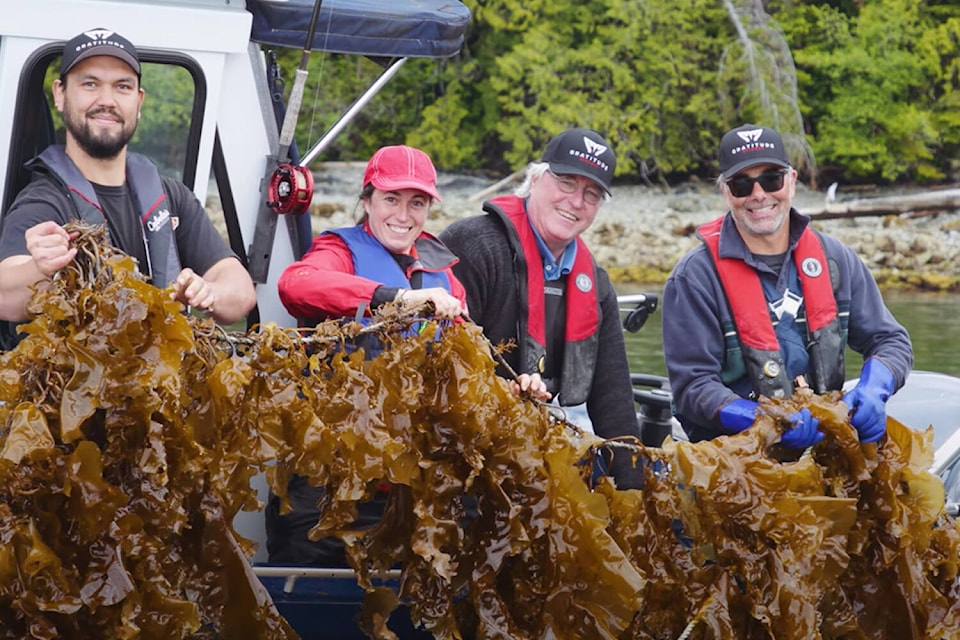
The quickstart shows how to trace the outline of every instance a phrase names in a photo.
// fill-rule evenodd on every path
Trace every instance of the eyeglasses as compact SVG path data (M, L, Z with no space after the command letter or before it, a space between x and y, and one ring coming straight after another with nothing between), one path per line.
M747 197L753 192L754 184L759 183L762 189L768 193L779 191L784 185L784 178L787 172L785 169L780 171L771 171L765 172L756 177L751 177L743 175L737 176L727 181L726 184L734 197L741 198Z
M560 190L565 193L570 194L574 194L581 188L576 179L568 175L558 175L552 171L548 171L555 180ZM584 186L582 196L585 203L589 205L595 205L600 202L604 194L600 190L590 186Z

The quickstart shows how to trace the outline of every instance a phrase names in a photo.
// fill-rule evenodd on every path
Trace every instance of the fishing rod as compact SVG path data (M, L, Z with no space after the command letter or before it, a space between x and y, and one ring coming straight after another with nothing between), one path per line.
M323 0L315 0L304 47L280 130L278 146L274 156L268 160L263 182L266 186L266 193L259 212L253 240L249 252L248 270L254 282L266 284L278 215L291 213L297 215L303 214L308 210L313 198L314 183L312 173L304 164L294 164L290 162L289 151L293 142L296 126L303 100L304 89L308 74L307 67L314 40L316 27ZM295 226L288 221L292 235L296 232Z

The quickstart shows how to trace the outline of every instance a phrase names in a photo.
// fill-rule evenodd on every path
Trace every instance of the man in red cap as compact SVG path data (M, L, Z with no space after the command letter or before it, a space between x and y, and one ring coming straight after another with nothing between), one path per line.
M72 261L77 251L63 225L73 220L106 225L112 244L136 259L141 272L157 287L173 286L173 296L186 305L208 312L219 322L232 323L243 318L256 302L254 285L245 268L214 227L200 202L185 184L162 175L149 159L126 149L136 129L145 95L140 85L141 67L137 50L125 37L103 28L83 32L64 44L60 76L53 84L53 104L63 115L66 131L66 145L52 145L29 163L35 177L19 195L6 215L0 237L0 318L16 322L26 318L26 306L35 284L44 282Z
M858 385L843 397L851 409L850 421L864 444L881 439L886 427L885 402L905 381L914 361L909 336L885 306L877 285L864 263L851 249L832 237L813 231L809 219L791 207L798 179L778 131L749 123L727 133L720 142L718 182L729 212L697 230L703 244L682 258L667 281L663 295L663 334L665 358L678 419L693 442L742 431L755 423L759 397L780 398L791 396L797 384L811 387L817 393L841 389L845 381L844 351L847 346L865 357ZM794 414L780 444L802 451L823 439L817 419L806 408Z
M439 236L460 259L453 272L464 282L471 319L483 327L484 334L495 344L513 341L518 347L504 354L508 363L519 375L519 387L564 406L585 405L595 434L607 438L640 436L616 293L605 271L597 265L580 235L593 223L601 206L608 198L617 160L608 142L597 131L574 127L550 139L540 160L527 166L526 178L515 194L493 198L482 205L486 214L451 223ZM628 456L615 457L614 477L626 487L628 470L617 468Z

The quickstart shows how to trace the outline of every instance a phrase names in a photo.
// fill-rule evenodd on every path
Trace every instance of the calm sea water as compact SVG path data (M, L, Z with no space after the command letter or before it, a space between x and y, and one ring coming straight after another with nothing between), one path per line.
M915 357L914 369L940 372L960 377L960 294L923 293L919 292L889 292L884 294L887 306L895 316L908 330L912 339ZM626 334L628 356L632 371L662 375L666 375L662 346L661 323L665 320L658 308L639 332ZM847 356L847 378L858 376L861 360L858 354L850 352ZM656 287L619 287L617 292L622 294L642 292L660 294L660 289Z

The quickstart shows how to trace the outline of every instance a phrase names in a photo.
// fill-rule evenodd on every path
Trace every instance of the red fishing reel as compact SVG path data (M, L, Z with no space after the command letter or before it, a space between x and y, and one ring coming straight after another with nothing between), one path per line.
M282 164L276 168L270 180L267 199L267 205L278 214L293 213L299 215L307 211L312 201L314 185L313 177L311 171L305 167L287 164Z

